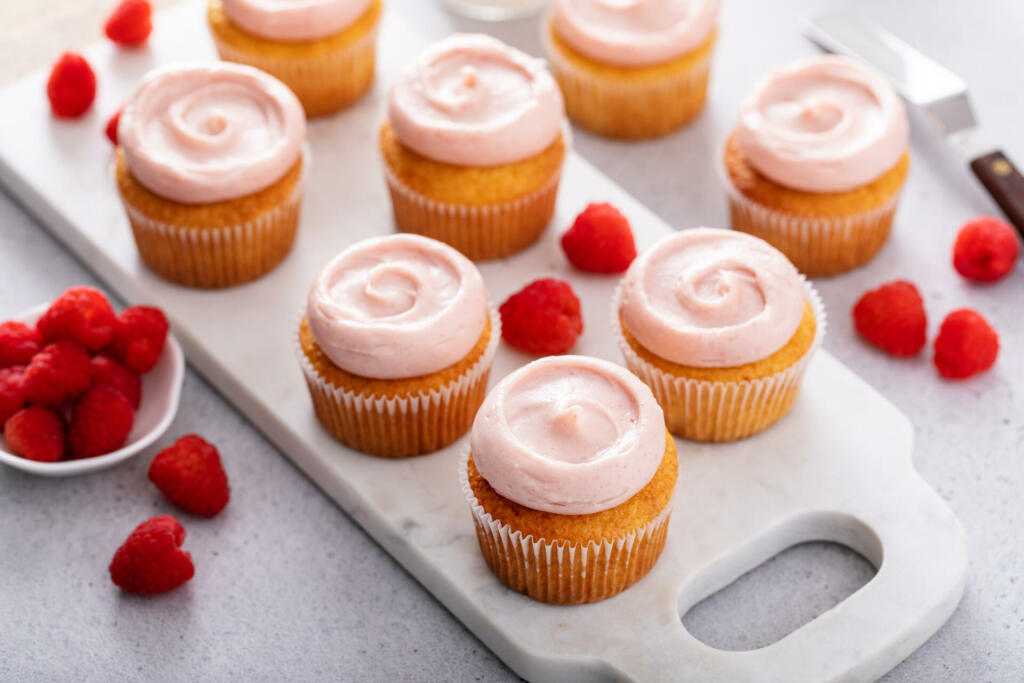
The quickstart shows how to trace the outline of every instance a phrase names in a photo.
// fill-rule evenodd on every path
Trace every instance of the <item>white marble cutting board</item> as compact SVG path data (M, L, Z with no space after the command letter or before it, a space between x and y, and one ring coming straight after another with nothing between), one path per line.
M681 472L666 552L650 575L623 594L602 603L571 607L544 606L508 590L491 575L479 554L470 516L459 489L455 468L464 440L437 454L399 462L366 457L336 444L316 423L292 347L292 326L313 274L334 254L353 241L393 230L374 145L385 85L425 42L403 16L386 14L380 42L378 83L371 96L350 111L310 126L313 166L297 245L279 269L257 282L225 291L206 292L176 287L153 276L140 264L112 181L112 150L102 131L106 119L150 67L177 60L213 58L201 0L162 13L149 48L123 52L104 42L86 51L101 83L97 103L86 117L73 122L58 122L49 115L41 72L0 90L0 181L127 301L154 302L166 310L191 362L306 473L516 672L531 680L861 681L881 676L926 640L952 613L962 594L967 566L965 535L951 511L912 468L912 426L896 408L825 352L820 352L808 371L804 389L791 414L768 432L740 443L714 446L678 442ZM858 550L878 567L877 577L845 601L771 646L748 652L725 652L704 645L688 634L679 619L689 607L785 548L809 540L834 540ZM641 249L670 229L577 155L569 157L553 226L537 245L511 259L482 266L492 298L499 302L533 278L552 275L570 280L583 302L586 329L575 352L621 361L606 326L614 278L584 275L567 267L556 238L589 200L613 201L632 221ZM503 347L498 352L491 383L531 358Z

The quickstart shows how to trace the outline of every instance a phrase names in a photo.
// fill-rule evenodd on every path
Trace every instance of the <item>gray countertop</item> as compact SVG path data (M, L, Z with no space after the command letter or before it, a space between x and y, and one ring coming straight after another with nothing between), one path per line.
M0 680L27 680L506 680L515 676L197 375L189 371L178 416L166 437L146 453L113 470L66 480L43 479L0 467ZM918 113L912 113L913 169L892 241L873 263L857 272L817 283L831 314L826 347L904 411L916 427L915 464L963 521L970 539L971 565L965 597L948 624L888 676L887 680L1019 681L1024 677L1024 560L1019 526L1024 520L1024 362L1024 268L994 286L973 286L960 279L949 265L951 241L959 224L972 215L997 211L963 166L940 144ZM814 52L799 34L800 18L838 2L724 0L720 51L736 51L726 67L716 62L708 109L693 127L657 142L620 144L577 133L576 149L672 225L725 224L724 199L712 215L692 215L693 197L718 192L712 170L687 158L710 158L733 118L742 94L768 64ZM1011 157L1024 161L1024 77L1018 64L1024 4L1014 1L863 0L851 5L966 77L985 126ZM709 644L732 649L757 647L775 640L853 592L873 575L868 563L839 546L809 544L787 551L694 608L684 619L688 628ZM890 359L857 341L847 312L862 291L899 276L918 282L928 305L932 335L945 312L965 305L981 310L1001 333L1002 355L993 371L963 383L938 380L927 353L907 362ZM0 319L54 297L69 285L103 284L6 195L0 194ZM197 578L182 589L153 599L124 595L109 582L106 567L114 550L137 522L165 511L178 515L190 533L187 546L198 559ZM157 450L189 431L200 433L220 447L232 483L232 502L220 517L205 521L174 510L145 479L149 460ZM538 54L536 27L527 21L492 27L451 17L423 0L388 0L392 10L418 14L430 35L483 28Z

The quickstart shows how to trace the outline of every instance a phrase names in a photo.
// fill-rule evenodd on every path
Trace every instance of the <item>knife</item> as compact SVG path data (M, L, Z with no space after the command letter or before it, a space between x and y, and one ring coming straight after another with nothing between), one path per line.
M980 127L971 107L966 84L961 78L888 32L854 15L840 11L831 11L815 16L809 23L808 36L827 51L852 57L868 64L888 78L896 90L911 103L923 109L938 130L969 164L972 171L1017 229L1024 237L1024 177L1006 155L987 139Z

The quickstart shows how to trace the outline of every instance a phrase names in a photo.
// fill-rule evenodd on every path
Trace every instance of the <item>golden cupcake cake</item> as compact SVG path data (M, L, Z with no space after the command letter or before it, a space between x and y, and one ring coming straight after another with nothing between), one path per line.
M374 79L376 34L382 11L382 0L209 0L207 18L220 59L251 65L277 77L296 93L309 118L329 114L349 106L369 90Z
M723 172L733 228L760 236L781 250L808 277L836 275L869 262L887 241L909 166L908 136L909 127L903 103L885 79L862 65L838 56L821 56L774 68L751 92L743 104L738 125L725 143Z
M576 604L602 600L620 593L647 574L660 556L666 539L678 467L674 441L666 432L663 414L649 389L625 368L602 360L578 356L552 356L535 361L506 376L490 393L474 419L468 452L461 465L460 476L486 564L504 584L537 600L554 604Z
M633 262L613 298L612 329L629 368L650 387L664 411L668 430L681 437L709 443L742 439L765 429L788 413L801 387L803 375L816 349L822 344L826 320L819 296L781 252L760 239L741 232L696 227L663 238Z
M485 395L491 365L501 335L500 320L489 304L483 279L474 264L456 251L440 242L415 235L395 235L358 242L338 255L315 277L297 333L298 355L318 420L335 439L359 451L382 457L404 457L436 451L464 435Z
M302 108L293 93L278 80L249 66L220 63L171 65L151 71L125 105L119 119L115 177L140 256L150 269L170 281L194 287L213 288L232 286L258 278L275 267L291 250L298 226L303 193L305 124Z
M627 2L609 2L605 0L554 0L552 9L543 29L543 38L552 70L562 90L568 115L576 123L596 133L613 138L645 138L664 135L685 125L701 112L706 98L712 55L716 39L718 0L631 0Z
M401 231L425 235L449 244L475 261L506 257L537 241L552 218L562 165L569 143L561 95L545 64L486 35L456 34L430 47L405 70L390 94L387 118L380 131L379 142L396 223Z

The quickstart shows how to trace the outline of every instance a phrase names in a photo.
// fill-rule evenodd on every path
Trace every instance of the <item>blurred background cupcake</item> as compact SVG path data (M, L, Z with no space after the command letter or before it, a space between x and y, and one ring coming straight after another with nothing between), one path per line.
M630 2L608 2L604 0L554 0L551 13L543 28L543 37L552 70L562 90L569 117L578 124L598 134L616 138L642 138L663 135L683 126L699 114L705 102L712 54L716 38L718 0L634 0Z
M826 316L819 297L783 254L760 239L739 232L695 227L663 238L633 262L613 298L612 327L629 368L648 384L665 412L666 423L672 434L697 441L716 442L744 438L770 427L791 409L811 357L823 340Z
M578 604L606 599L626 589L650 571L664 547L679 466L674 441L666 432L663 415L649 389L626 369L603 360L578 356L552 356L535 361L505 377L489 394L473 422L469 452L460 469L461 482L472 513L481 550L490 569L504 584L537 600L555 604Z
M903 103L886 80L869 69L843 57L825 55L774 68L751 92L741 108L739 123L727 141L724 152L724 176L733 228L762 237L785 253L799 270L810 277L838 274L869 262L886 242L909 167L909 127Z
M400 230L422 234L447 243L475 261L508 256L535 242L547 226L553 214L562 165L569 143L561 95L545 64L488 36L476 34L457 34L433 45L408 67L391 92L387 118L380 131L380 146L396 222Z
M301 102L309 118L336 112L360 98L372 86L375 63L375 41L382 10L381 0L305 0L298 2L275 0L210 0L207 13L208 21L219 55L224 60L248 64L276 76L293 90Z
M219 63L170 65L151 71L125 105L119 118L116 180L141 258L150 269L167 279L185 285L210 288L231 286L260 277L279 263L292 248L299 222L305 167L303 156L306 123L300 103L288 88L272 76L247 66Z

